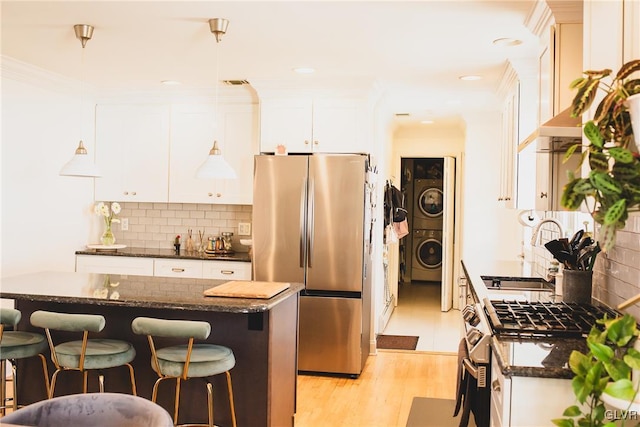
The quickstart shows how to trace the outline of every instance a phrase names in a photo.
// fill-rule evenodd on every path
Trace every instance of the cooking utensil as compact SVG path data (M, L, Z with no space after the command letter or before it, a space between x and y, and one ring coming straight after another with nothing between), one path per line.
M561 242L556 239L557 240L551 240L544 244L545 248L555 257L556 254L560 251L565 250L564 246Z
M570 251L572 252L576 252L579 244L584 234L584 230L580 229L574 234L569 243Z

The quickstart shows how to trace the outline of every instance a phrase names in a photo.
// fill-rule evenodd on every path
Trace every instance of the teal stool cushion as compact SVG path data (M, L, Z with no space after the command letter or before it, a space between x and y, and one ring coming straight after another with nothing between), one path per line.
M3 333L2 340L0 343L0 359L2 360L28 358L44 352L48 347L48 343L43 335L29 332L17 331L7 331Z
M191 378L211 376L226 372L235 366L235 358L231 349L223 346L210 344L194 344L192 351L189 367L189 371L187 377ZM161 374L169 376L178 377L182 375L187 352L187 345L177 345L157 350L158 361L160 365Z
M134 359L136 352L134 347L129 343L124 341L107 339L89 339L87 345L84 366L85 369L103 369L120 366L130 362ZM82 341L71 341L60 344L55 347L59 364L66 368L79 368L79 361L82 345Z

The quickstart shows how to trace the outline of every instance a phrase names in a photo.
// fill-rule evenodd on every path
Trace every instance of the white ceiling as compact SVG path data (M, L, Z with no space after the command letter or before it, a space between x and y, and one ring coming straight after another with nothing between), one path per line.
M219 79L246 79L257 89L278 87L307 88L350 88L383 94L391 112L410 112L413 118L452 116L466 109L495 108L496 92L508 58L519 59L536 57L539 51L538 38L526 28L525 23L535 4L535 0L341 1L35 1L1 1L2 54L100 88L115 91L210 89L215 85L216 58L219 54ZM218 46L208 27L209 18L227 18L230 22L227 33ZM84 52L73 31L73 24L92 24L96 29ZM509 48L492 45L492 40L503 37L515 37L525 41L522 45ZM296 75L291 69L297 66L309 66L317 69L313 75ZM461 82L458 77L465 74L483 75L482 81ZM183 82L178 88L161 86L159 82L168 79Z

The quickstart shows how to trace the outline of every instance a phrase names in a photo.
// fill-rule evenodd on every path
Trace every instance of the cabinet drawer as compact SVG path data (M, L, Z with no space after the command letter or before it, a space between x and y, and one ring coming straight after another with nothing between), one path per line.
M174 277L197 278L202 278L202 261L190 260L164 259L156 259L154 266L154 276L163 277Z
M206 279L235 280L251 280L251 263L247 262L221 261L203 261L202 277Z
M86 273L111 274L134 275L152 276L154 269L153 259L147 258L142 258L115 256L76 255L76 271Z

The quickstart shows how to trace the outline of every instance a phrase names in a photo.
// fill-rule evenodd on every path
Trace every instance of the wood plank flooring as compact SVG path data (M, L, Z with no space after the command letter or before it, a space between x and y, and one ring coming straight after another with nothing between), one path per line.
M379 350L377 354L369 357L362 373L358 379L318 376L298 375L297 411L295 419L295 427L339 426L344 427L405 427L414 396L455 399L457 368L457 355L450 353L436 353L408 351Z

